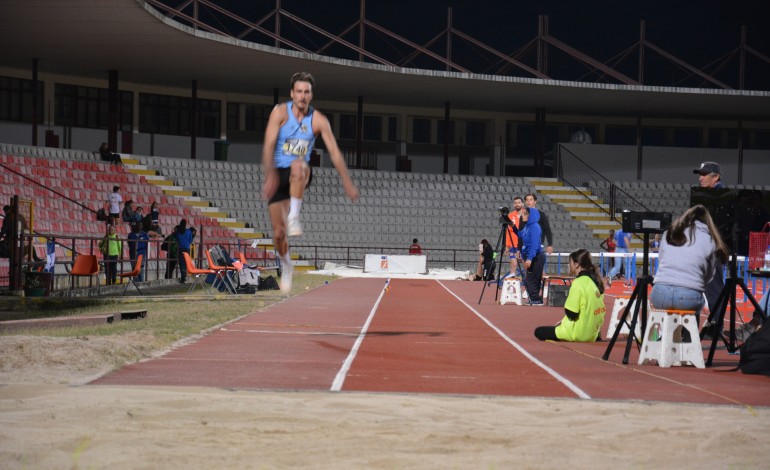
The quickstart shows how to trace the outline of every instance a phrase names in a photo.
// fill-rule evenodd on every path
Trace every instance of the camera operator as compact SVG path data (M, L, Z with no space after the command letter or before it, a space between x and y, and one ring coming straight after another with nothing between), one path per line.
M506 229L506 246L509 257L509 261L510 265L509 270L509 277L516 277L518 273L518 260L520 251L519 247L520 243L519 238L516 232L517 231L519 227L520 213L524 205L523 199L517 195L513 200L513 210L511 211L507 215L511 222L516 227L516 231L509 225Z
M521 253L526 272L525 280L530 306L543 306L543 300L540 294L541 280L545 262L545 254L541 244L542 230L539 224L540 214L536 208L523 207L520 215L520 219L525 225L517 231L522 244Z

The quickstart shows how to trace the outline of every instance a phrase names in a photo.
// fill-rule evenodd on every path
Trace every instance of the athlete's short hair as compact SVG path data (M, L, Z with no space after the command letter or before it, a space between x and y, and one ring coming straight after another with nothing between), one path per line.
M291 90L293 90L295 83L299 81L304 81L310 83L311 87L314 86L314 80L313 76L309 73L305 72L298 72L291 76L290 82Z

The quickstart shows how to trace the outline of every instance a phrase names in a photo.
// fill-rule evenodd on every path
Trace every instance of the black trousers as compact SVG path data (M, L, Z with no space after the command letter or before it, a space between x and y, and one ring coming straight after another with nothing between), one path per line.
M530 301L543 301L542 297L540 294L540 289L542 281L542 276L546 258L545 253L541 252L536 256L532 260L530 267L527 271L525 277L525 282L527 291Z

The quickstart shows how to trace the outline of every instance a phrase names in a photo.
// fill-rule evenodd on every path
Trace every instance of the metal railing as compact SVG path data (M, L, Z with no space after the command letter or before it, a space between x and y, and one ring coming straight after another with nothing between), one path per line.
M620 214L623 210L650 212L649 208L605 177L581 159L574 153L560 143L557 148L557 175L560 180L571 187L585 197L586 201L590 201L608 215L608 219L621 222Z

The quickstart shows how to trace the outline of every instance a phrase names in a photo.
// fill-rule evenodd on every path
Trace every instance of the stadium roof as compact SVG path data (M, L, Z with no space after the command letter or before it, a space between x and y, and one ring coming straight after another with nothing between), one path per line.
M560 114L742 120L770 120L770 92L603 84L410 69L357 62L286 50L211 34L185 26L159 13L140 0L80 0L76 2L33 0L3 0L0 21L0 66L31 70L33 57L37 59L40 72L106 79L108 70L118 70L120 82L189 88L195 79L199 89L231 93L272 95L275 88L286 94L290 75L304 69L316 77L316 100L353 102L361 95L365 103L442 108L448 101L453 109L510 112L533 112L538 108L545 108L548 114Z

